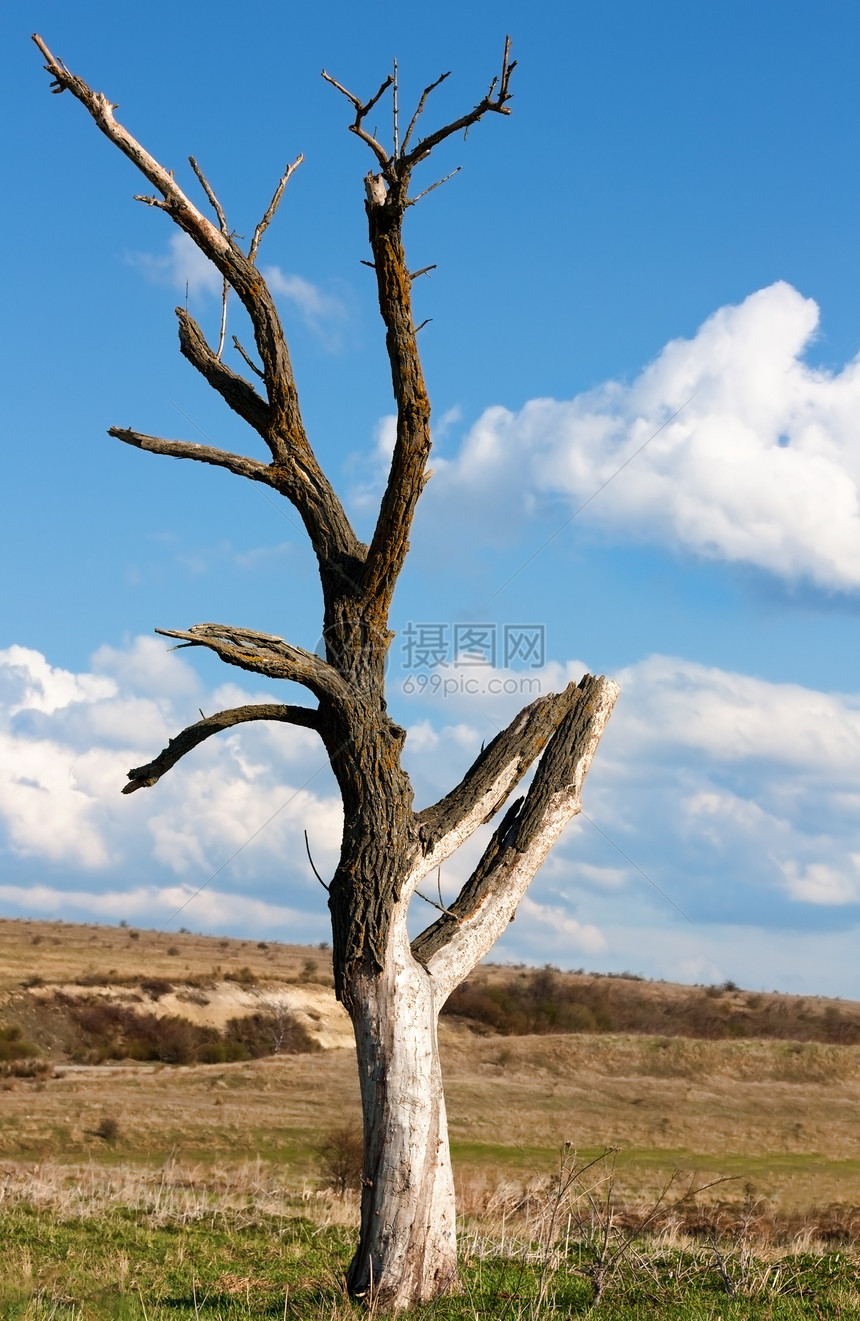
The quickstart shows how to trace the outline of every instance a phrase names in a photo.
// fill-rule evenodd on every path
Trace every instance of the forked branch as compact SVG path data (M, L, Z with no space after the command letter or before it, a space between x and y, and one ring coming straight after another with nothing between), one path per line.
M363 122L367 115L394 81L393 75L389 75L372 98L365 104L354 94L328 74L326 70L322 70L322 77L344 95L352 104L356 111L355 121L350 125L350 130L367 143L376 156L384 171L392 160L377 139L364 128Z
M214 734L242 723L262 720L283 722L312 729L319 729L319 716L315 709L283 704L253 704L219 712L188 727L169 742L167 747L148 764L128 771L129 782L122 790L122 794L130 794L141 788L152 786L184 756Z
M366 175L366 207L380 310L386 329L386 343L397 410L397 430L392 462L362 579L362 594L376 613L378 626L386 620L393 591L405 558L414 512L424 484L424 473L430 450L430 411L416 341L417 328L411 304L411 279L402 246L402 219L410 202L409 189L412 168L431 154L432 148L455 132L467 129L489 112L509 113L510 80L516 62L510 62L510 40L506 39L501 74L494 78L485 97L468 113L428 135L410 149L410 139L431 93L447 77L447 73L425 88L401 145L396 143L392 155L363 126L368 113L395 79L390 75L366 103L324 71L322 76L349 100L356 113L350 129L368 144L375 156L380 172ZM432 191L442 180L425 190Z
M508 798L569 712L582 701L580 686L572 683L560 694L547 694L523 709L504 731L500 732L482 751L460 783L440 801L417 814L420 835L424 849L427 873L440 864L468 838L478 826L491 820Z
M413 955L428 967L435 981L442 1001L494 944L508 924L533 877L569 819L581 810L580 794L583 782L619 691L615 683L602 677L585 676L578 688L579 700L573 704L547 746L528 794L508 810L477 867L448 912L412 942Z
M406 136L400 157L401 167L410 173L415 165L426 158L440 142L461 131L465 132L488 113L511 114L507 103L511 98L510 79L518 61L510 61L511 37L506 36L502 67L499 75L493 79L486 95L471 111L438 129L419 141L412 151L407 152L406 146L414 124L423 109L427 96L448 74L443 74L437 82L426 89Z

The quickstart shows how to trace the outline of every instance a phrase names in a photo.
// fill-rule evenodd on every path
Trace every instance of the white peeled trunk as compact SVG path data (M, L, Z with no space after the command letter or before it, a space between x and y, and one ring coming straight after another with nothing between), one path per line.
M349 1290L386 1308L397 1309L435 1298L457 1286L455 1201L437 1037L438 1007L431 975L413 959L403 926L397 923L384 973L358 977L351 992L364 1123L365 1150L360 1242L349 1272Z

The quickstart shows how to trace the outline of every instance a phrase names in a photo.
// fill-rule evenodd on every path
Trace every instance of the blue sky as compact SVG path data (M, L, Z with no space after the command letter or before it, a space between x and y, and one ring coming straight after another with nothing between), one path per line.
M367 257L362 199L367 150L346 131L349 107L319 76L321 68L368 97L398 57L404 106L445 68L453 73L428 106L428 122L451 119L482 96L510 31L518 61L512 116L491 118L433 158L420 185L464 167L411 211L405 236L412 266L437 265L415 292L435 424L434 467L395 604L389 684L420 806L447 790L516 707L587 669L616 676L623 692L585 789L585 810L544 867L496 957L860 997L856 943L860 913L860 680L856 658L860 580L860 178L854 165L860 107L860 13L850 6L772 3L437 4L421 12L398 6L255 7L253 24L215 0L202 30L197 5L149 3L145 17L110 4L12 3L2 17L6 273L2 631L0 635L0 912L325 940L327 913L303 852L306 828L321 870L336 860L340 809L319 745L309 732L259 726L200 749L152 791L120 797L126 773L204 709L288 694L192 652L169 653L151 629L215 619L277 633L312 649L321 627L313 562L294 515L236 477L132 451L104 434L114 424L256 454L253 438L177 354L174 306L183 301L216 339L219 286L162 215L131 200L142 181L69 96L53 97L30 32L118 106L117 117L193 192L188 154L198 157L238 233L251 235L286 162L305 153L258 258L280 300L311 440L361 530L370 527L390 445L392 400ZM485 625L486 664L452 650L469 625ZM504 640L523 628L541 649L505 668ZM451 894L473 864L478 841L441 878ZM416 666L417 635L438 642L435 668ZM231 306L229 333L248 338L239 310Z

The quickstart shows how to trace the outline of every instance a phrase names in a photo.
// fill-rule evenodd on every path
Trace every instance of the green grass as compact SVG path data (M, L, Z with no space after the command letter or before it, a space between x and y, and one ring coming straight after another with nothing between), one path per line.
M291 1317L309 1321L343 1321L368 1314L345 1298L342 1281L353 1247L354 1231L343 1226L320 1224L303 1214L265 1215L253 1210L200 1211L196 1218L156 1224L157 1217L117 1206L96 1217L63 1220L54 1212L20 1204L0 1214L0 1233L4 1247L0 1269L0 1315L7 1321L226 1321ZM737 1244L722 1246L726 1271L737 1295L729 1298L710 1247L661 1247L653 1243L632 1251L609 1281L595 1313L607 1321L656 1317L692 1321L766 1318L770 1321L857 1316L860 1305L860 1265L856 1256L841 1254L756 1257L742 1252ZM537 1309L542 1254L538 1245L509 1245L504 1254L476 1230L463 1235L463 1294L418 1310L418 1317L443 1321L535 1321L554 1321L586 1314L593 1299L587 1247L570 1242L558 1268L547 1272L545 1299Z
M860 1185L860 1159L834 1159L820 1153L769 1152L758 1156L733 1152L704 1153L678 1148L624 1146L617 1150L616 1165L620 1174L629 1169L659 1172L675 1169L693 1172L719 1170L721 1175L754 1184L777 1175L806 1175L812 1173L825 1173L844 1183L847 1191L854 1197ZM534 1171L540 1174L549 1173L558 1163L558 1146L515 1146L453 1139L450 1144L454 1166L489 1168L512 1175ZM578 1155L584 1161L598 1158L605 1147L578 1147Z

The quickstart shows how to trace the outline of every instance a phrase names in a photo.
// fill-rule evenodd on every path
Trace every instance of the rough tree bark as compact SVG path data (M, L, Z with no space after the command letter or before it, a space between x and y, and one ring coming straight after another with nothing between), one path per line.
M448 136L466 130L490 113L508 114L513 67L507 42L499 76L485 96L462 117L414 141L430 93L448 74L426 88L401 139L396 109L396 84L390 76L368 102L322 74L352 104L351 130L371 149L375 167L365 177L365 212L398 419L391 469L369 547L359 541L335 492L316 461L302 419L291 363L275 302L255 264L259 244L301 157L286 170L246 252L242 251L206 178L192 157L190 161L218 223L208 220L160 165L114 117L114 106L56 59L37 35L54 92L70 91L156 192L137 199L166 213L196 244L239 298L252 324L259 365L233 340L244 362L262 383L262 390L222 362L186 309L177 308L180 352L264 441L272 458L267 463L190 442L162 439L122 427L110 427L111 436L144 450L221 467L269 486L297 508L317 558L324 602L325 660L279 638L219 623L159 631L185 645L210 648L229 664L303 686L316 699L316 706L260 704L217 713L184 730L149 764L130 770L125 794L152 785L182 757L216 732L250 720L278 720L317 730L327 751L345 806L341 856L329 892L337 993L354 1021L365 1135L360 1241L349 1273L352 1294L395 1308L430 1299L457 1286L454 1194L437 1042L437 1014L453 989L486 953L510 921L531 879L566 823L580 809L580 788L617 694L616 685L592 676L530 704L485 748L455 790L431 807L415 813L412 788L400 760L406 733L386 713L383 663L393 635L387 627L391 598L409 547L409 531L418 499L429 474L430 406L422 374L401 225L409 205L413 170ZM537 771L527 792L509 807L477 867L451 907L410 943L406 913L421 878L436 868L481 824L491 820L536 760ZM390 151L364 126L369 112L394 83L394 144Z

